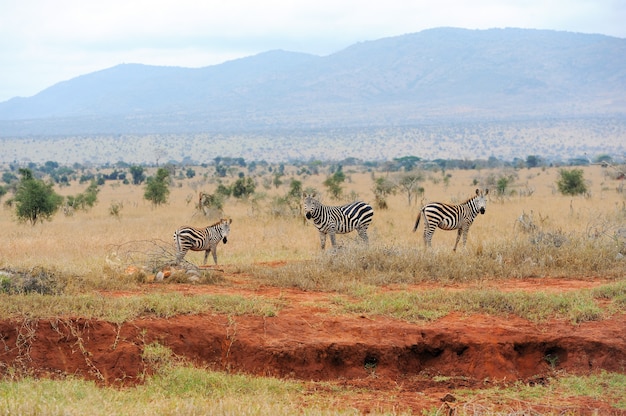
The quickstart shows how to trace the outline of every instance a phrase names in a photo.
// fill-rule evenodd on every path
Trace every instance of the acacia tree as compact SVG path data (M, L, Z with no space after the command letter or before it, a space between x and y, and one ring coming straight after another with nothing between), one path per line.
M423 175L419 172L415 172L413 171L402 174L397 178L397 182L398 186L403 192L407 194L408 205L410 206L413 199L417 199L417 194L423 193L423 188L419 187L419 182L423 180Z
M157 206L166 203L170 191L168 185L169 171L164 168L159 168L155 176L147 178L145 190L144 198L152 202L153 206Z
M59 208L63 201L63 197L53 190L53 183L47 183L42 180L35 178L31 170L26 168L20 168L19 171L21 178L16 190L15 195L11 202L16 208L16 214L19 221L29 222L33 225L44 220L50 220Z

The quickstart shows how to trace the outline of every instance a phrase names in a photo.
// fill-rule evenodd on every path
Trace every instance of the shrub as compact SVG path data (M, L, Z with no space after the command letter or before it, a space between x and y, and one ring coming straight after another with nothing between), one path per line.
M587 191L583 176L583 169L574 169L570 170L564 169L560 169L559 174L559 178L557 181L557 186L559 191L564 195L577 195L586 193Z
M169 176L169 171L164 168L159 168L155 177L149 177L145 189L144 198L152 202L153 206L157 206L166 203L170 191L169 190L167 180Z

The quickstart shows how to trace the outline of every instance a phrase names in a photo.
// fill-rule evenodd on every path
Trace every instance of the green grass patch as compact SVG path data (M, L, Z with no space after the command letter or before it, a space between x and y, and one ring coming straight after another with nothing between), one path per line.
M299 401L296 394L302 389L298 383L282 381L274 379L223 374L189 367L175 367L167 374L159 374L147 380L146 384L122 390L98 387L95 383L72 378L54 381L43 379L38 380L29 378L18 381L0 381L0 414L93 415L143 415L147 414L172 415L237 414L245 415L299 414Z
M17 295L0 294L0 319L22 318L35 319L55 318L62 316L78 316L88 319L100 319L116 323L120 323L141 317L150 316L166 318L178 315L197 314L211 312L235 315L250 314L264 316L274 316L281 306L279 301L256 297L250 298L237 295L203 295L187 296L177 293L164 293L133 296L115 297L108 297L95 294L49 296L37 294Z
M192 366L175 356L170 349L157 343L145 345L142 360L154 371L152 375L145 376L144 383L134 387L121 389L99 386L93 382L71 377L59 380L41 379L20 376L18 371L11 377L6 376L0 383L0 414L93 415L138 415L153 414L179 416L215 414L242 415L277 415L310 414L314 415L359 414L352 409L338 409L333 397L306 392L302 382L219 372Z
M455 311L468 314L481 313L499 316L514 315L536 322L552 318L568 319L574 323L602 319L603 312L590 292L585 291L557 294L549 294L541 292L532 293L519 291L505 292L494 290L469 289L460 291L449 291L442 289L424 291L405 291L378 293L364 297L355 302L345 297L335 297L334 302L347 312L354 313L388 316L408 321L435 320Z
M499 387L477 390L458 390L454 393L458 401L455 414L460 416L478 414L543 414L547 415L578 414L579 410L573 411L570 399L577 398L591 399L615 409L616 414L626 410L626 399L624 395L626 388L626 375L602 371L596 374L583 376L569 375L550 377L543 382L530 384L522 382L517 382L507 387ZM585 413L594 414L601 414L605 410L594 409L593 404L585 404Z

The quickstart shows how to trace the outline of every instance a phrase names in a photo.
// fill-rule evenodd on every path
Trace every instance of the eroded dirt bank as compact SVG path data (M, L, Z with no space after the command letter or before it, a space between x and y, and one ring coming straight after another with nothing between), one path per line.
M110 385L128 386L139 382L152 367L142 359L143 348L154 341L169 348L177 355L199 365L218 370L305 380L324 381L366 388L373 397L353 399L357 408L366 412L374 403L396 400L389 405L418 409L436 405L447 390L458 388L476 388L519 380L531 383L541 383L556 371L563 370L570 374L586 374L598 370L624 372L626 367L626 319L622 314L605 320L574 325L564 321L553 321L536 324L520 318L454 314L433 322L410 323L386 318L351 315L334 315L323 305L328 294L269 288L241 289L234 287L197 287L181 285L167 285L170 289L186 293L247 293L267 297L280 297L286 305L275 317L237 316L210 314L159 319L149 318L135 320L121 325L78 317L73 318L0 322L1 351L0 366L19 368L38 376L75 375ZM444 384L427 381L434 376L450 376L450 381ZM558 290L566 290L560 280ZM393 397L384 393L393 390Z
M176 354L215 369L308 380L359 379L372 374L392 379L424 373L447 376L461 376L472 379L509 380L526 379L548 374L556 368L583 375L591 370L623 371L626 360L626 321L623 316L599 322L590 322L575 326L562 322L535 325L517 318L500 319L488 316L462 316L452 315L432 323L412 324L381 318L317 315L306 308L293 308L275 317L267 318L248 316L231 317L218 315L182 316L166 319L142 319L119 325L101 321L80 319L44 320L27 322L7 321L0 323L3 347L0 359L4 365L23 367L42 374L68 373L115 384L137 383L145 369L142 352L145 345L154 342L167 346Z

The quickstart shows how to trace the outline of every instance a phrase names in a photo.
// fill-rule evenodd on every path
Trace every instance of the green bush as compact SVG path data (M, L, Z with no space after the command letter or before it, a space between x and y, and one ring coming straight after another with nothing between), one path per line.
M169 178L169 171L164 168L159 168L155 177L148 177L145 190L144 198L152 202L153 206L157 206L166 203L170 191L169 191L167 179Z
M578 195L583 194L587 192L587 188L584 181L582 169L574 169L570 170L564 169L560 169L559 174L559 178L557 181L557 186L559 191L564 195Z

